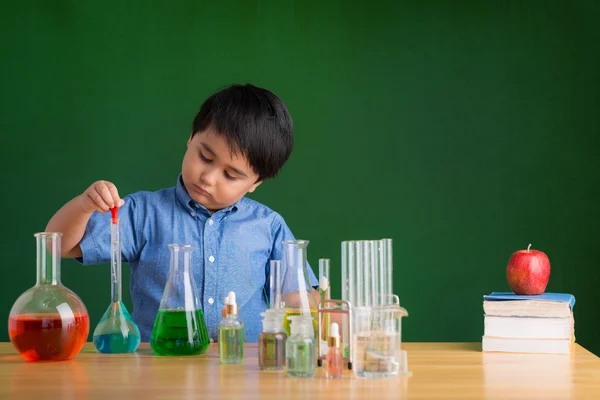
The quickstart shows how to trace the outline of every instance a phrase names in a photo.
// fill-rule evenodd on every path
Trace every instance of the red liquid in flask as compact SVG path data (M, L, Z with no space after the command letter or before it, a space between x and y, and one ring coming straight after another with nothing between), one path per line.
M79 353L86 341L89 330L89 316L84 314L72 314L64 317L58 314L25 314L9 318L9 333L11 341L19 353L28 361L39 361L46 360L50 361L67 360Z

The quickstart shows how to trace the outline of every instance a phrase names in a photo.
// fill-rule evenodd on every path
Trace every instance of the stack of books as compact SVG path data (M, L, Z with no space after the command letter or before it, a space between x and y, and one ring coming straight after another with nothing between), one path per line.
M482 350L492 352L542 353L569 354L575 341L573 309L575 302L574 296L570 294L556 293L545 293L541 295L531 296L517 295L511 292L495 292L485 296L483 306L485 315L484 320L484 335L482 341Z

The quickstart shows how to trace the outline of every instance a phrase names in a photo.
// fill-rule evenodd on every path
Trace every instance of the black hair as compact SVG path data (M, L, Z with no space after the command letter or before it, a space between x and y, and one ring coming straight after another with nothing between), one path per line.
M233 153L241 152L247 159L254 171L259 176L259 180L264 180L275 177L291 154L293 143L293 123L288 110L284 103L271 91L248 84L244 85L235 84L227 87L211 95L202 105L193 122L192 138L196 133L203 132L208 129L213 129L215 133L224 137Z

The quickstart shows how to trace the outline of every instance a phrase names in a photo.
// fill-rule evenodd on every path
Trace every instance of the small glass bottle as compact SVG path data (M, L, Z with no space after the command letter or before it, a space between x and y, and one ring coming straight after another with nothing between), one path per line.
M287 336L283 327L283 320L285 313L283 310L270 309L260 315L264 317L263 324L263 332L259 335L258 346L259 350L258 354L259 362L259 368L262 370L280 370L284 368L286 363L285 352L285 345Z
M314 376L316 367L316 344L314 336L313 319L309 316L296 315L287 317L291 322L290 330L292 335L286 340L286 359L287 375L294 377L310 377Z
M339 379L342 377L343 369L343 356L342 352L340 348L340 341L339 328L337 323L332 323L331 326L330 335L328 341L328 351L326 357L326 365L327 369L326 374L328 379Z
M238 364L243 362L244 350L244 325L238 316L238 307L236 303L235 292L230 292L226 299L225 310L226 317L222 319L219 325L219 341L220 359L221 363L232 364Z

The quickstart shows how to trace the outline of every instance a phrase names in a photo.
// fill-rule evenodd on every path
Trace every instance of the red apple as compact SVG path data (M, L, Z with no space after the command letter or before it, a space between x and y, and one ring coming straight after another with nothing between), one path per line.
M530 249L531 243L526 250L520 250L513 253L508 262L506 269L506 274L509 285L515 294L522 295L537 295L541 294L545 291L550 275L550 262L546 254L540 251Z

